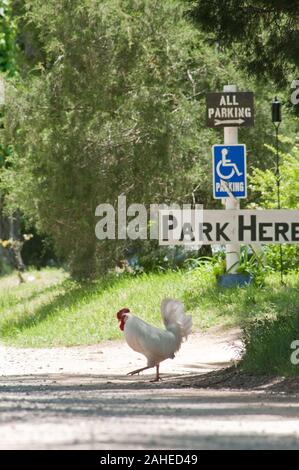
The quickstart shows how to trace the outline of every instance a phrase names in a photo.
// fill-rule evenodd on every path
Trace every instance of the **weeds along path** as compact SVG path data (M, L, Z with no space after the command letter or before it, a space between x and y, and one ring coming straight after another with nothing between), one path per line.
M127 372L144 364L144 359L130 350L124 342L107 342L99 345L67 348L39 349L22 349L0 346L0 449L126 449L130 448L149 449L280 448L299 448L299 397L259 391L202 390L184 384L194 376L217 370L228 366L239 357L241 346L238 329L224 330L215 328L203 334L194 334L184 345L175 360L166 362L160 367L164 380L157 384L150 383L151 371L136 377L125 376Z

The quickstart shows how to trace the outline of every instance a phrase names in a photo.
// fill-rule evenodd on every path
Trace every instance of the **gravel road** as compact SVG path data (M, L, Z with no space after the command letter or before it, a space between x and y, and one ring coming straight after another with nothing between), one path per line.
M0 346L0 449L220 449L299 449L299 395L293 394L271 393L266 390L251 391L200 389L181 386L186 378L228 366L239 357L241 346L238 329L226 331L214 329L204 334L193 334L176 358L161 365L163 382L152 384L153 370L134 377L125 376L127 372L144 364L144 358L130 350L124 342L108 342L98 345L82 347L41 349L22 349Z

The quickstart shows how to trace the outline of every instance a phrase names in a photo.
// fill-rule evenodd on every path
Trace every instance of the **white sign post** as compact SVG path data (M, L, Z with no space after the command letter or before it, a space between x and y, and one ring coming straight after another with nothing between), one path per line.
M238 267L240 252L240 248L239 244L234 243L226 245L226 270L232 273L236 273ZM224 144L229 145L238 144L238 127L224 127ZM231 195L229 197L224 199L225 209L230 210L240 210L240 204L238 200ZM236 85L225 85L223 91L226 92L237 92L237 89Z

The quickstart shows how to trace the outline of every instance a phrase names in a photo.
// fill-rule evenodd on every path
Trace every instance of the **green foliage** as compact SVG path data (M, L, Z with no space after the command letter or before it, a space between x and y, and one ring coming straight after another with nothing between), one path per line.
M214 256L203 256L199 258L191 258L187 259L185 264L188 268L193 270L194 274L198 277L202 278L203 276L207 276L207 282L210 281L214 286L215 282L215 278L220 275L224 274L226 267L225 256L225 252L222 250L217 252Z
M244 329L245 354L241 365L246 371L264 373L268 373L284 375L298 375L299 371L297 366L292 365L290 358L292 352L291 343L299 337L298 309L299 303L296 296L291 298L287 305L281 300L282 308L278 310L270 309L268 314L265 318L257 319L248 325ZM283 208L299 209L299 146L283 136L281 141L292 145L291 152L280 154L281 162L281 204ZM264 171L255 168L251 181L252 192L258 192L259 207L271 209L277 208L277 198L275 168L275 158L274 155L272 168ZM284 272L293 271L298 273L299 263L299 250L298 245L283 245L283 268ZM278 245L266 245L263 250L269 266L276 271L280 271L280 249ZM271 152L275 155L275 149L271 147Z
M183 268L187 255L183 248L175 246L159 246L158 241L148 241L142 240L142 243L136 244L134 246L134 254L128 257L130 265L134 273L176 270Z
M130 276L126 274L112 274L97 281L81 283L70 279L68 275L60 270L49 269L38 272L31 272L36 277L36 281L16 286L16 276L11 276L0 279L0 335L3 340L15 344L34 347L56 345L91 344L110 339L119 339L122 334L119 329L115 313L122 307L127 305L147 321L161 327L160 303L164 297L181 297L188 281L184 274L180 272L168 272L164 274L144 274L140 276Z
M12 0L0 0L0 72L6 72L10 76L14 75L16 66L15 62L16 42L15 44L16 36L16 22L12 16Z
M16 22L12 14L12 0L0 0L0 78L1 82L4 78L9 78L15 75L16 71L16 62L15 58L16 50ZM0 110L0 170L4 164L5 159L10 150L9 146L3 145L2 131L3 125L3 110L1 105Z
M208 89L219 89L236 74L227 57L204 44L203 35L187 22L184 16L185 8L178 1L126 0L79 0L51 0L47 2L39 0L25 2L27 13L20 23L30 25L43 49L44 60L36 63L31 73L24 72L23 80L8 89L6 125L7 140L14 143L14 155L10 158L2 179L2 187L7 193L6 201L10 209L20 208L31 222L36 222L40 231L52 235L59 255L67 259L74 275L84 277L106 271L123 254L124 242L97 242L94 233L96 206L103 202L115 203L119 194L126 194L128 205L132 202L152 203L157 202L192 201L193 187L200 183L196 193L197 200L206 202L211 201L210 155L207 151L213 140L213 132L204 128L204 92Z
M280 151L280 181L281 207L287 209L299 209L299 144L293 144L291 139L285 137L281 137L281 141L293 146L288 153ZM259 206L268 209L277 209L276 173L276 149L271 146L265 146L272 152L272 166L264 171L257 168L254 169L253 174L250 180L251 185L250 186L252 191L258 194Z
M239 89L256 89L258 97L256 128L240 130L240 138L247 143L251 166L266 168L272 152L263 148L264 142L271 143L269 111L269 92L236 70L230 55L206 43L206 36L195 28L186 17L187 8L181 1L125 0L19 0L14 8L18 22L19 66L21 75L8 85L5 124L6 144L14 143L1 178L8 211L21 209L29 225L36 224L39 231L50 235L54 241L58 256L68 262L74 277L90 277L106 271L122 257L127 243L120 241L97 242L94 234L96 205L105 202L115 205L118 194L126 194L128 203L189 202L195 201L212 207L218 204L212 197L210 146L221 139L221 135L205 127L205 91L219 90L228 82L236 83Z
M299 12L297 0L247 0L192 0L193 12L193 17L216 42L222 47L233 48L232 54L252 73L265 77L271 77L279 83L289 83L289 74L292 73L294 79L299 66Z
M268 272L269 272L269 267L266 263L264 253L256 250L251 246L246 245L241 247L240 253L240 257L237 270L238 273L247 274L251 276L254 284L257 286L263 286Z
M0 276L6 275L12 273L13 270L11 264L9 264L6 258L6 257L3 256L3 250L1 245L0 247Z
M263 252L258 252L251 247L245 245L241 247L237 270L237 273L251 275L254 285L262 287L264 284L266 276L270 269L265 264L265 258ZM226 273L226 268L225 251L220 249L214 256L209 257L205 256L198 259L191 259L187 260L187 264L193 269L197 276L201 277L208 274L210 276L207 282L211 282L213 286L217 277ZM231 272L235 266L234 264L227 273Z
M285 209L299 209L299 145L286 137L281 137L281 143L288 144L292 149L288 152L280 153L280 158L281 162L280 169L280 183L281 207ZM250 179L250 184L252 192L257 195L258 204L252 204L252 207L257 207L271 209L277 209L277 195L275 157L276 150L272 147L269 147L273 155L273 160L272 167L266 170L254 169L252 177ZM285 245L283 247L283 269L286 271L299 268L299 249L298 245ZM266 245L264 249L268 265L276 270L280 270L280 249L278 245Z
M299 318L298 303L289 303L288 310L285 314L280 314L275 318L267 317L253 321L244 330L244 338L245 354L241 362L241 367L245 370L251 372L256 372L264 374L291 375L299 375L299 369L298 365L293 365L291 361L291 355L293 351L291 347L292 342L299 339Z
M294 271L299 270L299 248L297 244L282 244L282 260L283 272ZM276 272L280 271L281 267L280 245L266 245L263 249L267 260L267 264Z

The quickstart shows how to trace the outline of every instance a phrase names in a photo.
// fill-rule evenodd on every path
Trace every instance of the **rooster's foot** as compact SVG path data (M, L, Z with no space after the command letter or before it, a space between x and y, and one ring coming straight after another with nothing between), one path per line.
M132 371L128 373L127 374L127 375L132 376L138 374L138 376L140 372L149 368L150 367L146 367Z

